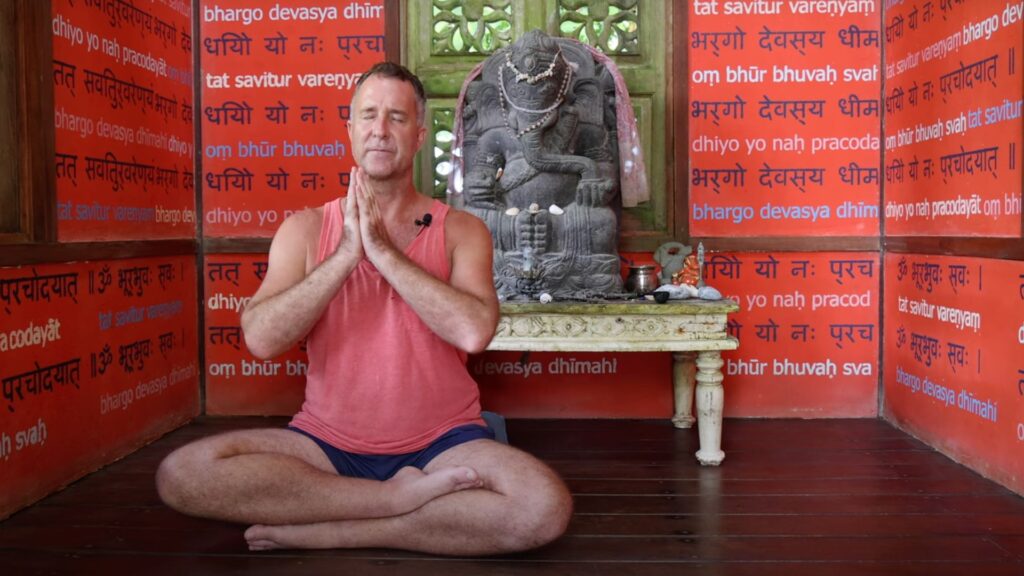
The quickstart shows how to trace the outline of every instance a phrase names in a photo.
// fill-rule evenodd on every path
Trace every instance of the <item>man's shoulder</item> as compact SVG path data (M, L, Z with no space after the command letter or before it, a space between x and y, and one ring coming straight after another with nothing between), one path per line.
M324 212L324 206L316 206L318 207L306 208L296 211L288 216L281 225L278 230L278 234L288 234L305 235L310 233L319 232L323 222Z
M473 214L450 206L448 212L446 219L446 226L450 227L451 231L459 233L474 233L487 232L486 225L482 220Z
M453 254L460 247L474 251L481 249L490 249L492 243L491 234L485 223L479 218L471 213L453 208L450 208L446 218L445 231L445 236L449 249L449 255Z
M287 251L291 253L309 252L316 249L319 239L324 216L324 210L322 206L299 210L289 215L282 223L274 235L273 243L280 246Z

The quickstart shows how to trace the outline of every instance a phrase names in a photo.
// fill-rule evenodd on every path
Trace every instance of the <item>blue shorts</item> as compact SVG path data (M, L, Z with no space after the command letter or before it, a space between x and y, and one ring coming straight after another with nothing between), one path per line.
M496 434L489 428L474 424L453 428L422 450L405 454L383 455L369 455L350 452L339 449L305 431L289 426L289 429L309 437L322 449L340 475L351 477L372 479L384 481L390 478L400 469L407 466L412 466L422 470L430 461L443 452L462 443L484 438L493 440Z

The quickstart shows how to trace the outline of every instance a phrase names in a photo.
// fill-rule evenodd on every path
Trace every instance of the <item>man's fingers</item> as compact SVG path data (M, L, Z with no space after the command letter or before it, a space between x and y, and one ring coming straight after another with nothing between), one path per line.
M360 225L359 206L356 192L350 188L350 189L345 199L345 203L343 221L346 228L352 225L357 231Z
M345 210L346 214L350 214L355 218L358 205L358 191L360 187L359 182L359 170L357 167L353 167L350 172L350 180L348 190L345 201Z
M358 205L360 214L368 219L368 224L378 217L378 211L375 197L372 188L367 182L364 174L360 171L359 175L358 196Z
M374 197L374 192L370 183L367 179L363 171L359 170L357 174L358 182L359 187L360 191L364 197Z
M350 187L344 201L344 216L349 217L354 216L356 208L356 194L353 188Z
M359 168L354 166L350 171L349 191L359 188L360 184L360 179L359 175L360 173Z

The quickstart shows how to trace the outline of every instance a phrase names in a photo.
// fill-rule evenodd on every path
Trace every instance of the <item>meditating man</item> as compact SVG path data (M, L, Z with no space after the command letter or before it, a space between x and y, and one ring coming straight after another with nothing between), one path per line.
M499 312L492 276L492 238L482 221L417 192L412 181L413 157L425 139L425 95L420 80L399 64L379 63L357 82L348 129L355 163L347 196L293 215L283 223L272 241L266 277L240 318L247 346L259 358L272 358L307 337L309 364L304 404L287 428L235 431L195 441L168 455L157 472L157 488L167 505L187 514L252 524L245 534L250 549L384 547L463 556L526 550L553 541L565 531L572 509L571 497L556 473L534 457L497 441L480 416L479 391L465 367L466 355L484 350L494 333Z

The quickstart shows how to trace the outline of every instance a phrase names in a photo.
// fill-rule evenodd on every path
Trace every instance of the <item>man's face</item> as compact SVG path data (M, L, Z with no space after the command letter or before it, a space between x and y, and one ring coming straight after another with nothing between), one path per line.
M414 155L424 140L426 130L419 125L417 114L417 101L414 89L410 84L397 79L372 76L358 88L352 103L352 115L348 127L356 164L371 177L381 180L404 176L411 173Z

